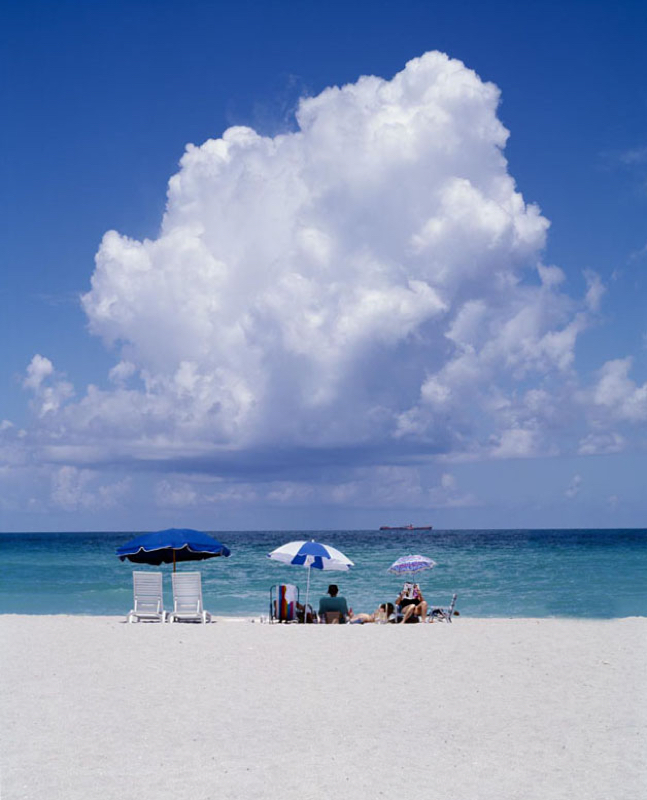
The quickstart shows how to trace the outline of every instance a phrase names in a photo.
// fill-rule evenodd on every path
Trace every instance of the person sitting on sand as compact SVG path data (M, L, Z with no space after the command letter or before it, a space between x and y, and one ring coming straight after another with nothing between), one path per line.
M329 612L337 612L340 618L336 622L346 622L349 615L349 610L345 597L338 595L338 585L331 584L328 588L328 596L321 597L319 604L319 613L320 617L325 615Z
M392 603L383 603L372 614L363 613L355 614L357 615L350 614L350 623L385 623L391 621L391 618L394 612L394 607Z
M298 622L303 623L305 618L305 623L313 623L317 620L315 620L314 612L311 605L308 602L307 610L306 614L306 607L297 601L296 606L296 614Z
M396 606L399 606L402 611L403 615L401 623L418 621L413 618L420 618L425 621L428 607L421 592L418 584L413 584L406 582L396 600Z

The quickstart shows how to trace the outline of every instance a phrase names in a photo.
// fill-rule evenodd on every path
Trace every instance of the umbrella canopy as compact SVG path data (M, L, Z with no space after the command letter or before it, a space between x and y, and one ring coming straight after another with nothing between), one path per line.
M419 555L408 555L397 559L388 569L389 573L400 575L412 575L425 570L434 568L437 564L433 560L425 556Z
M190 529L177 529L173 528L153 533L144 534L135 538L117 549L116 554L123 561L127 559L135 563L158 565L165 563L173 563L175 568L176 561L185 561L200 560L220 556L228 557L231 551L216 539L202 532Z
M309 541L294 541L277 548L268 554L269 558L286 564L308 568L305 608L307 612L311 569L347 571L355 564L334 547L311 540ZM304 610L304 621L307 614Z
M346 571L355 564L334 547L311 540L312 541L294 541L277 548L268 554L269 558L288 564L322 570L333 570Z

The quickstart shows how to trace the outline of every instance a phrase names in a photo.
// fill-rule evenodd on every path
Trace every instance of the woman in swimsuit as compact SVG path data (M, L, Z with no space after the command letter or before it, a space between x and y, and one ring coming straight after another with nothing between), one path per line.
M401 608L403 615L401 623L409 621L412 616L416 616L425 622L427 611L427 602L425 601L418 584L405 583L402 590L396 600L396 605Z
M383 603L372 614L362 613L353 615L352 612L349 617L351 623L377 623L375 622L385 623L390 621L394 611L394 607L392 603Z

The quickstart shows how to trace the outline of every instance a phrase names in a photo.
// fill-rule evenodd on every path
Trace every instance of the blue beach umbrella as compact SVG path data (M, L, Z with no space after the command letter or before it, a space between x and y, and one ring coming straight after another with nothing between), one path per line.
M173 563L173 571L177 561L185 561L202 560L214 557L223 556L228 557L231 551L216 539L200 531L189 529L171 529L140 535L117 549L116 554L123 561L127 559L135 563L158 565L165 563Z
M268 554L269 558L286 564L308 568L305 608L307 609L309 596L310 576L312 569L346 571L353 567L354 563L334 547L311 540L309 541L293 541L279 547Z

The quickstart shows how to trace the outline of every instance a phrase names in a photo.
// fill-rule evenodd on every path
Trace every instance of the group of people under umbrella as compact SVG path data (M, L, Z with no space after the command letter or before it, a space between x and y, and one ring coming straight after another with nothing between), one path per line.
M159 565L172 562L174 573L178 562L201 560L220 556L228 557L232 551L213 537L197 530L172 528L166 530L140 535L117 549L117 555L122 561L127 560L139 564ZM288 542L267 554L269 558L288 565L299 566L307 569L307 582L304 609L309 610L310 577L312 569L327 571L348 571L355 564L336 548L313 540ZM407 583L397 599L403 608L403 621L408 621L413 614L426 616L427 607L416 583ZM389 567L388 572L410 578L419 572L433 568L436 564L431 558L419 555L407 555L398 559Z

